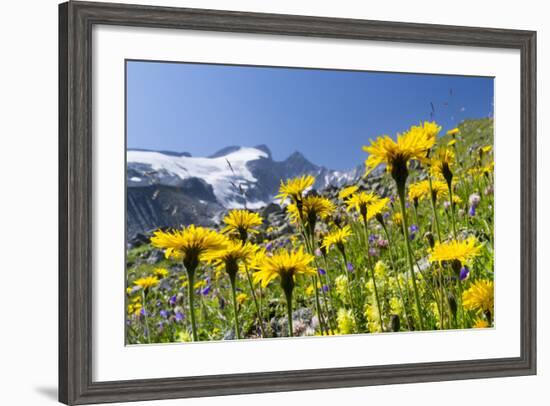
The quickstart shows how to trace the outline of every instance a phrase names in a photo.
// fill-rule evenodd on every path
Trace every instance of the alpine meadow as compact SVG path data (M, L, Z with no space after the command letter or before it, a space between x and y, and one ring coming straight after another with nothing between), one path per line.
M313 70L133 62L136 66L127 65L127 208L126 299L126 344L139 344L361 334L489 328L494 327L494 127L491 78Z

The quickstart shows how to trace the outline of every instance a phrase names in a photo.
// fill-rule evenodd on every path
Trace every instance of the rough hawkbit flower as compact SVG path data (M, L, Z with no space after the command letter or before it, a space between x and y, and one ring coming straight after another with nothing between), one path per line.
M468 267L467 266L463 266L460 271L459 276L460 280L463 281L468 278L470 271Z
M347 271L350 272L354 272L354 268L352 264L353 263L347 263Z
M325 275L326 273L325 269L321 268L318 268L318 271L319 275Z

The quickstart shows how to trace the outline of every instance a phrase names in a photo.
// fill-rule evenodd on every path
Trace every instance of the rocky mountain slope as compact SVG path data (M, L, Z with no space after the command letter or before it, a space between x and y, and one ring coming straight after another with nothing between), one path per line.
M358 180L365 170L361 165L347 172L336 171L311 163L300 152L295 152L283 161L274 161L267 146L261 145L256 147L227 147L208 157L193 157L188 153L178 153L167 151L127 150L127 230L130 238L139 233L159 227L175 226L192 223L203 225L210 225L217 222L220 215L228 209L239 208L259 209L273 202L278 191L281 179L310 174L316 177L315 189L322 190L330 186L338 187Z

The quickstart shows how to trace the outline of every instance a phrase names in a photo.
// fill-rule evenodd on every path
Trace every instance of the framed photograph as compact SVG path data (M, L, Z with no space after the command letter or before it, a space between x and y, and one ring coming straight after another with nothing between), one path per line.
M69 1L59 7L59 174L60 252L59 401L77 404L254 393L536 374L536 32L526 31Z

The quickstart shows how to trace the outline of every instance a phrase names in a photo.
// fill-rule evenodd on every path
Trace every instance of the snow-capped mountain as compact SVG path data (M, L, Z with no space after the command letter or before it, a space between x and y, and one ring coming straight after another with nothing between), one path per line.
M314 188L320 190L330 185L339 186L356 181L364 172L362 165L347 172L336 171L311 163L301 153L296 152L283 161L273 161L270 150L264 145L253 147L227 147L208 157L194 157L187 153L177 153L166 151L127 150L128 221L129 234L145 231L157 227L194 223L207 225L213 221L224 211L231 208L241 208L258 209L267 205L275 199L281 180L310 173L317 178Z

